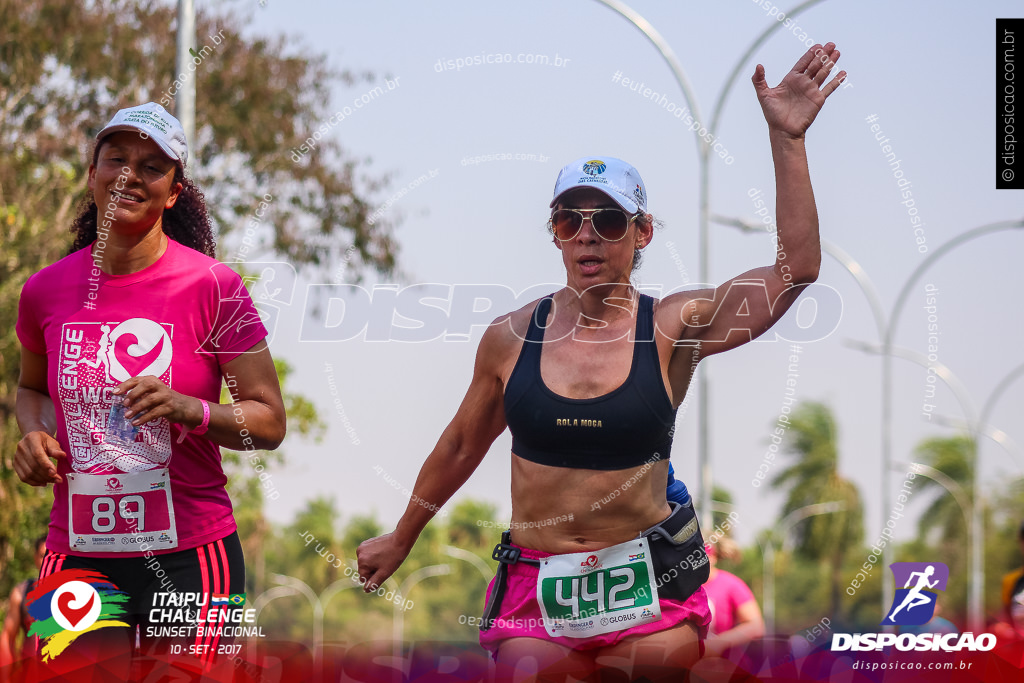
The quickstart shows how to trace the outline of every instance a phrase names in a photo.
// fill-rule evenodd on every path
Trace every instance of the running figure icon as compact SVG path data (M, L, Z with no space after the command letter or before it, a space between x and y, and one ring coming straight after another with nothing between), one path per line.
M895 623L895 615L906 606L909 611L919 606L928 604L933 600L928 596L922 594L922 590L934 588L939 582L939 578L933 582L929 582L929 578L934 574L935 570L934 565L928 565L923 572L914 572L910 574L904 588L910 590L898 607L892 611L888 617L889 621ZM914 580L914 577L919 577L915 586L911 589L911 584Z

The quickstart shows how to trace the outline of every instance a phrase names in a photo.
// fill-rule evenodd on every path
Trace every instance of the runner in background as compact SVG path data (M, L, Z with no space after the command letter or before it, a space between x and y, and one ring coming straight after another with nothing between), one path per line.
M738 549L734 541L727 537L721 537L716 544L708 544L706 548L711 564L709 579L704 586L711 609L712 617L709 636L705 644L707 654L722 656L731 648L740 647L765 635L765 626L761 611L751 590L741 578L717 567L720 556L730 560L738 560Z
M993 624L993 631L1001 641L1024 638L1024 566L1004 575L1002 579L1001 601L1004 621L998 621ZM1024 523L1022 523L1018 532L1018 543L1021 550L1022 559L1024 556Z
M22 660L29 660L37 657L38 637L28 635L32 620L27 611L26 597L33 589L36 583L36 578L32 577L16 585L9 596L7 612L0 635L0 681L5 683L16 669L12 668ZM42 536L35 540L33 557L37 576L46 550L45 545L46 537ZM15 645L20 631L22 638L20 647Z

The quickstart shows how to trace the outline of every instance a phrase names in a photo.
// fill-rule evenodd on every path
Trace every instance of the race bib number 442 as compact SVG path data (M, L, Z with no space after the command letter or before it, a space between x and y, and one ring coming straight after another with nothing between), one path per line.
M546 630L550 636L581 638L609 633L660 620L661 616L648 540L641 538L598 551L552 556L541 561L537 592Z

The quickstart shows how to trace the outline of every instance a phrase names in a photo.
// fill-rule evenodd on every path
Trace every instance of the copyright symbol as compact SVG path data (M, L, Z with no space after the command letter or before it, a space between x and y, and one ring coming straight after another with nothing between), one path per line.
M1001 175L1003 180L1008 182L1013 180L1014 176L1014 173L1012 169L1004 169Z

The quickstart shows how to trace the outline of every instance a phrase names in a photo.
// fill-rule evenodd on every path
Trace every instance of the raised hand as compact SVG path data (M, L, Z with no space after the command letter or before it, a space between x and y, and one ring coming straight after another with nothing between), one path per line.
M846 75L845 71L840 72L822 87L840 55L833 42L829 42L825 46L815 45L806 52L777 86L773 88L768 87L763 66L757 64L752 80L760 104L770 130L795 138L801 138L814 120L827 98L839 87Z

